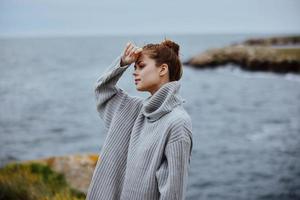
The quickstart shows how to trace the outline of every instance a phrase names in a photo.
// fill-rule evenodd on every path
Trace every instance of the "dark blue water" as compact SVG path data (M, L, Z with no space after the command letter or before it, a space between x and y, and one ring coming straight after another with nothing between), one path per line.
M186 101L185 106L192 118L194 142L188 186L187 200L210 199L236 200L243 199L296 199L300 197L300 76L291 74L283 75L260 72L253 73L240 70L228 64L225 68L198 70L184 66L181 93ZM70 38L0 39L0 137L0 164L3 165L9 161L39 158L48 156L90 152L98 153L103 144L106 133L103 124L96 111L93 87L96 80L117 55L121 53L127 41L131 41L140 46L149 43L157 43L164 39L163 35L142 37L88 37ZM247 35L184 35L169 37L181 45L181 59L184 60L209 48L219 47L246 39ZM132 74L134 67L130 67L117 84L133 95L148 97L149 93L136 92Z

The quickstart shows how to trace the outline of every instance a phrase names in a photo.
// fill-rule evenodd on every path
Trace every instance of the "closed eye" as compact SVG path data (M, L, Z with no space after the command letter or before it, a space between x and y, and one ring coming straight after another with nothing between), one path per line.
M143 68L144 66L145 65L142 65L138 66L139 68ZM134 65L134 69L136 69L137 68L137 65Z

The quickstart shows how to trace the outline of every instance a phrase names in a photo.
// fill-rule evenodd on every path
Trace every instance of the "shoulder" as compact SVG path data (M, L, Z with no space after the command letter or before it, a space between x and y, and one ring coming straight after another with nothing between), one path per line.
M190 116L182 106L176 106L169 114L169 126L170 133L169 138L169 142L171 142L179 140L185 140L189 142L191 142L192 138L192 121Z
M184 108L185 107L179 106L178 106L174 108L169 114L170 125L174 126L178 124L179 124L189 129L192 129L192 121L190 116Z

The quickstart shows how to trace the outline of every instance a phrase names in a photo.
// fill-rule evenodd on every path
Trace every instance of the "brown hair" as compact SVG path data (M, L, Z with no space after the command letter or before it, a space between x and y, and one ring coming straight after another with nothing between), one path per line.
M150 58L155 60L156 64L156 66L160 66L161 64L165 63L168 65L169 73L169 77L170 81L179 81L182 76L183 71L182 69L182 65L179 56L179 48L180 48L178 44L168 39L164 39L160 44L154 44L150 43L143 46L143 53L148 55Z

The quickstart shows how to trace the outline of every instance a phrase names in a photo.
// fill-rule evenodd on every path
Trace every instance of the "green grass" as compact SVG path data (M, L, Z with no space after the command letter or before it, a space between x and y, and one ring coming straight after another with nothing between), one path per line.
M36 163L20 164L22 163L11 163L0 169L0 200L8 199L13 200L67 200L80 200L85 199L85 194L81 192L71 188L67 183L65 179L63 174L58 173L54 171L49 167L45 165Z

